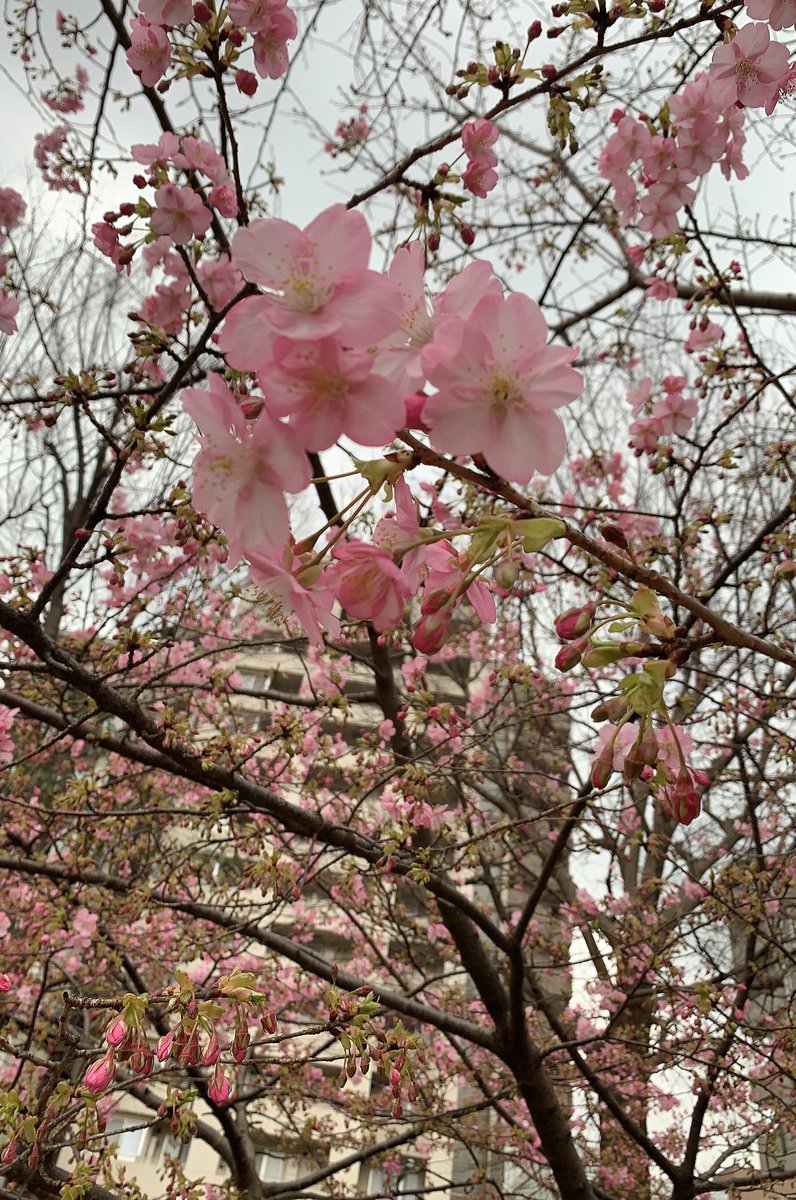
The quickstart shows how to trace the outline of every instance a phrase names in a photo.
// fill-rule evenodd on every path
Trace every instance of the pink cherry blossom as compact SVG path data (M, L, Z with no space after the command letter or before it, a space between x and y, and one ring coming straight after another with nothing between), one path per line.
M178 245L187 243L194 237L200 237L205 234L212 220L212 215L202 201L201 197L189 187L179 187L172 183L166 183L155 192L155 208L150 219L150 227L155 234L172 238Z
M468 122L463 126L461 139L466 154L469 159L478 159L484 161L487 165L492 167L497 166L498 158L490 148L496 143L499 135L499 129L494 123L485 118L479 118L472 122Z
M225 183L214 186L211 190L208 197L210 205L218 211L222 217L232 219L238 215L238 199L232 184Z
M151 24L142 16L131 21L131 45L126 54L128 64L146 87L154 87L169 67L171 59L171 44L165 31L159 24Z
M546 346L547 327L538 305L527 296L518 293L505 297L487 293L474 307L468 321L450 316L440 323L439 337L423 351L423 363L429 380L438 390L425 404L424 413L434 447L456 455L482 453L493 470L518 483L527 484L535 471L550 475L562 462L566 446L566 435L561 420L553 410L573 402L582 390L582 377L569 365L578 354L573 348Z
M244 300L228 316L219 342L232 367L255 371L270 359L269 337L279 332L299 340L336 335L349 346L362 349L377 342L400 324L400 296L394 283L368 268L371 240L365 217L338 204L326 209L304 230L278 218L256 220L236 232L232 244L232 257L246 279L265 289L265 295Z
M249 551L281 550L289 535L289 524L284 492L300 492L310 479L309 467L290 430L263 409L255 422L247 422L229 387L221 376L212 373L208 376L209 390L190 388L182 392L182 405L199 427L201 448L193 466L195 504L223 529L229 541L231 554L239 558Z
M696 352L708 348L724 337L724 329L716 323L708 321L703 327L700 323L692 329L685 344L686 352Z
M772 28L776 30L791 29L796 23L796 0L746 0L746 11L752 19L765 22Z
M402 476L394 485L395 514L388 513L377 522L373 532L373 543L400 561L400 568L411 590L415 591L419 588L426 561L426 548L423 542L423 532L420 526L418 503L405 480Z
M468 264L429 305L425 287L425 254L420 241L414 241L396 251L389 269L389 278L401 291L400 328L381 343L378 358L378 370L405 387L422 387L426 377L422 364L422 351L425 346L432 344L441 318L450 315L468 318L477 302L487 293L502 294L502 288L489 263L480 261ZM415 405L426 403L424 397Z
M148 21L155 24L173 26L187 23L191 20L193 8L192 0L139 0L139 11Z
M465 188L474 195L483 198L495 187L498 181L497 173L488 162L480 158L471 160L462 175L462 182Z
M18 327L15 319L19 309L19 304L17 300L6 292L0 289L0 333L10 335L16 332Z
M737 101L745 107L764 107L770 99L778 80L788 68L789 52L787 47L771 39L766 24L759 23L744 26L729 44L719 46L714 52L710 69L713 93L717 101L728 107Z
M177 336L183 327L185 315L190 306L190 293L180 282L157 286L154 293L144 298L139 308L140 315L147 324L160 328L169 335Z
M270 20L273 12L283 5L279 0L228 0L227 12L230 19L253 34L267 31Z
M663 301L677 297L677 290L673 283L656 276L650 276L645 279L645 289L647 298L656 300Z
M205 175L210 181L217 184L228 183L226 165L222 156L210 142L187 135L182 141L179 157L175 155L174 159L177 164L185 169L192 170Z
M628 442L638 456L644 453L654 454L657 449L658 443L664 432L662 422L652 417L647 417L632 422L629 429L630 437Z
M340 620L331 612L334 602L334 595L324 576L310 584L312 573L306 570L299 560L291 561L293 555L288 550L281 561L255 552L250 552L249 559L252 580L282 609L285 615L294 614L306 632L310 642L315 645L322 645L322 631L334 637L340 636ZM286 558L290 565L284 565Z
M392 440L403 425L405 410L402 394L395 384L373 371L374 357L363 350L346 349L333 337L302 341L279 337L273 343L273 361L263 370L261 382L267 393L269 408L277 417L289 416L291 428L300 444L308 451L320 451L332 445L344 434L361 445L377 446Z
M286 73L289 64L287 46L287 42L294 39L297 33L297 21L294 12L286 5L276 9L272 14L266 28L255 36L253 46L254 61L257 72L263 78L278 79Z
M218 311L224 308L242 288L243 282L242 277L229 258L223 257L218 259L210 259L202 261L196 269L197 277L208 297L213 307Z
M19 710L15 708L12 709L4 707L0 709L0 761L10 762L13 759L15 750L14 743L10 733L15 717Z
M144 166L151 166L157 163L164 165L180 154L180 141L178 136L172 132L166 131L159 138L157 143L142 144L136 143L131 146L131 155L134 161Z
M667 394L656 402L653 411L653 417L660 422L664 434L674 433L681 436L688 433L698 408L696 400L692 398L687 399L680 393L676 392Z
M489 589L482 579L472 579L465 585L471 565L465 556L458 553L450 542L443 540L428 547L425 556L429 568L425 583L425 590L421 610L423 614L437 611L446 606L457 607L464 594L477 614L484 623L493 623L496 619L496 608L494 599Z
M796 63L794 63L776 82L771 95L765 107L766 114L770 116L774 109L779 102L787 97L792 97L796 91Z
M353 617L370 620L378 631L396 627L401 621L405 604L411 593L407 581L391 557L374 545L356 540L336 545L333 552L336 562L326 574L342 607Z

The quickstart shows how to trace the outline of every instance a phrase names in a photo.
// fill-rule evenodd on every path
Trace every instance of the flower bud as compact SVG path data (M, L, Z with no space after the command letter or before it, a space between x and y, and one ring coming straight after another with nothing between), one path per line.
M592 764L591 775L591 783L594 788L604 788L608 783L614 771L613 762L613 745L609 743L606 747L604 747Z
M436 653L443 645L449 635L452 622L453 610L449 607L440 609L422 616L415 630L411 640L413 646L420 654L429 655Z
M193 17L195 21L201 24L205 24L211 20L213 15L205 0L197 0L193 7Z
M565 641L569 641L586 633L590 628L597 609L596 603L590 602L584 605L570 608L566 610L555 619L554 626L557 636Z
M158 1061L162 1063L168 1059L171 1054L176 1031L172 1031L160 1038L156 1050L156 1056Z
M219 1065L217 1065L214 1072L211 1082L208 1088L208 1098L215 1104L223 1104L228 1101L231 1093L231 1086L228 1079Z
M580 663L583 654L589 646L588 636L584 635L576 640L565 645L560 649L554 661L555 667L561 671L568 671Z
M116 1066L113 1056L113 1052L109 1049L105 1055L97 1061L87 1070L84 1081L85 1086L90 1092L100 1093L106 1090L114 1080L116 1073Z
M258 89L259 83L255 75L251 72L242 68L236 72L235 80L238 90L243 94L249 97L253 96Z
M460 236L465 246L471 246L475 240L475 232L471 226L462 224L460 228Z

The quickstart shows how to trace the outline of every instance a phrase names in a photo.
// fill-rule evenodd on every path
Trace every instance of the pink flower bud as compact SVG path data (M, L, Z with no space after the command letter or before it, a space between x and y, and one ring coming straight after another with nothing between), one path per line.
M231 1093L231 1086L228 1079L219 1065L217 1065L214 1072L211 1082L208 1088L208 1097L215 1104L223 1104L228 1101Z
M591 781L594 788L604 788L609 781L614 771L613 762L613 746L609 743L601 752L598 757L594 760L591 771Z
M569 641L586 633L591 626L597 607L596 603L588 603L584 605L567 609L555 619L554 628L558 637L565 641Z
M235 81L239 91L243 94L249 97L253 96L258 89L259 83L255 75L251 72L247 70L242 69L236 72Z
M172 1031L160 1038L157 1046L156 1053L157 1060L162 1063L170 1057L171 1053L176 1031Z
M106 1034L106 1039L109 1045L115 1048L121 1045L127 1036L128 1032L127 1026L122 1018L118 1017L113 1021Z
M203 24L209 22L213 15L205 0L197 0L193 7L193 16L195 21Z
M87 1089L95 1093L100 1093L106 1090L114 1080L116 1073L116 1065L110 1048L104 1056L89 1067L85 1075L84 1084Z
M437 611L422 616L411 639L413 647L421 654L428 655L436 653L444 644L450 632L453 614L451 608L443 608Z
M471 246L475 240L475 232L472 227L462 224L460 228L460 236L465 246Z
M561 671L566 671L571 669L580 662L583 654L589 645L588 636L584 635L575 641L569 643L561 647L554 661L555 667Z
M209 1067L215 1065L220 1055L220 1046L218 1038L214 1031L210 1036L202 1058L202 1065Z
M12 985L12 981L9 975L3 972L0 972L0 993L6 993L11 990Z

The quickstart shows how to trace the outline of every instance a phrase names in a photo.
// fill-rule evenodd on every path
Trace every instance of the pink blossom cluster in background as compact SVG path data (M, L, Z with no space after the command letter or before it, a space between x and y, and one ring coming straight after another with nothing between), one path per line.
M789 49L771 38L766 24L752 24L743 27L730 42L716 48L708 72L696 76L676 95L670 98L668 106L672 126L658 130L650 119L633 117L618 110L614 118L616 129L604 147L599 160L600 174L614 186L613 202L624 225L634 224L658 240L679 232L681 211L695 199L694 183L718 163L727 180L733 175L743 180L749 173L743 161L745 108L764 108L770 113L783 95L792 90L794 68L789 66ZM767 0L751 0L756 12L767 5Z
M350 152L364 144L372 128L366 116L369 107L363 103L359 108L357 115L346 120L340 120L335 129L335 140L331 140L325 143L324 149L333 158L343 152Z
M61 80L56 88L42 94L42 100L52 111L62 114L69 114L81 111L85 105L83 97L88 84L88 74L83 66L79 65L76 70L74 82L69 79Z
M683 395L686 384L685 377L678 375L665 376L661 384L663 395L652 402L652 380L646 376L637 388L631 390L627 397L634 419L630 426L630 445L638 456L643 453L654 454L661 439L672 435L683 436L688 433L698 410L697 399Z
M174 29L192 24L201 26L215 18L210 6L190 0L140 0L139 15L131 21L131 44L126 54L128 64L146 87L155 87L165 75L172 62L172 33ZM251 37L254 68L260 77L276 79L285 74L288 66L287 44L296 37L298 27L295 14L284 0L228 0L227 15L234 24L228 35L231 46L241 48L247 37ZM253 95L257 88L257 81L253 73L244 68L237 68L236 81L240 91L246 95Z
M25 200L12 188L0 188L0 248L2 248L7 236L21 221L26 209ZM16 317L19 310L19 302L6 290L0 287L0 333L10 335L17 331ZM7 276L9 256L0 251L0 281Z

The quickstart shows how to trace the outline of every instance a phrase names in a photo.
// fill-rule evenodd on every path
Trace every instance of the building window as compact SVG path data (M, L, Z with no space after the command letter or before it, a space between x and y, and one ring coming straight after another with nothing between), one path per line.
M288 1166L291 1160L286 1155L274 1150L268 1150L256 1156L255 1168L259 1177L262 1181L275 1182L282 1182L291 1176L288 1170Z
M397 1178L393 1174L386 1176L382 1167L363 1165L360 1172L360 1190L365 1192L369 1197L388 1198L395 1196L412 1196L421 1192L424 1185L424 1170L417 1164L408 1161L402 1166Z
M190 1149L190 1142L184 1142L174 1137L169 1127L162 1127L152 1131L149 1141L148 1156L151 1162L159 1163L167 1157L178 1160L180 1164L185 1165Z
M132 1116L124 1116L118 1115L111 1118L108 1122L106 1130L108 1141L114 1144L116 1148L115 1154L118 1158L132 1161L140 1156L145 1134L145 1129L131 1127L137 1119Z

